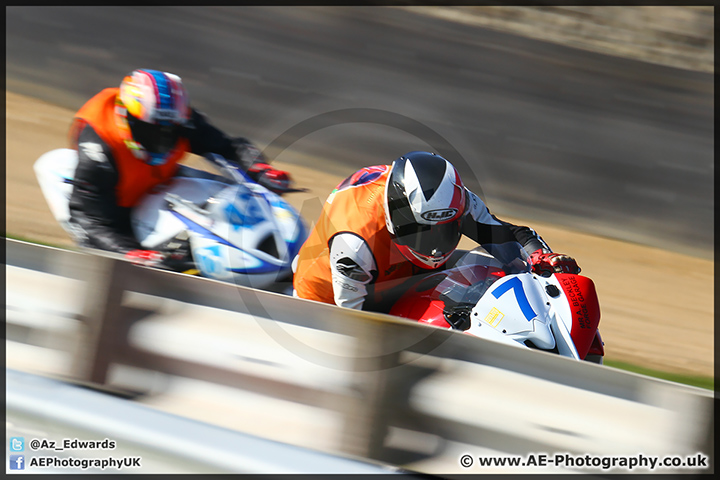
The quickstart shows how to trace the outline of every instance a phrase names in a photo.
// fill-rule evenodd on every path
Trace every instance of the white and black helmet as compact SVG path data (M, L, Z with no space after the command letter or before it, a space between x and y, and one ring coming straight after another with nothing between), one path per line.
M468 195L458 173L451 163L439 155L430 152L414 151L403 156L394 161L386 184L384 204L387 227L396 245L403 255L414 264L422 268L433 269L442 265L456 249L462 234L461 229L462 220L466 211Z

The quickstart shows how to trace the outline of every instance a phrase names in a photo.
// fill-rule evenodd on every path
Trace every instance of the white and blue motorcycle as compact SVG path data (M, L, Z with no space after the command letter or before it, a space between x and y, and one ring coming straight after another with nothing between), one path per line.
M278 195L251 180L244 172L218 155L210 155L204 158L220 171L219 175L181 165L177 176L168 183L149 192L133 210L131 216L134 233L143 248L158 251L168 257L177 259L171 264L173 269L254 288L267 288L290 278L292 261L307 237L307 228L298 212ZM34 164L35 173L47 202L58 223L74 238L68 205L77 161L77 151L70 149L56 149L41 156Z

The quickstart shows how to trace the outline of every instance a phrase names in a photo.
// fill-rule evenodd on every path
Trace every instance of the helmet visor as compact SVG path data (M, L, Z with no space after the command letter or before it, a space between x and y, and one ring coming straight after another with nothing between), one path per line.
M399 244L406 246L423 256L440 258L447 255L455 250L461 237L460 224L459 220L432 225L413 223L409 223L395 228L395 241Z
M181 131L181 127L173 122L154 124L142 121L134 117L128 113L127 118L131 133L134 141L140 144L146 150L151 153L160 154L165 154L171 151L176 145L180 137Z

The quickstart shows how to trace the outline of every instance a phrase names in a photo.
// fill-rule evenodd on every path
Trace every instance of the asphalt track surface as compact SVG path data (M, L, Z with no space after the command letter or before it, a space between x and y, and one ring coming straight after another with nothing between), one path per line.
M435 149L457 165L469 187L485 198L494 213L554 222L593 233L709 257L713 249L714 175L714 93L713 74L693 72L593 53L383 7L7 7L6 12L6 89L74 109L103 87L118 85L123 75L136 68L154 68L177 73L183 78L194 104L228 133L250 137L272 157L345 176L363 165L385 163L410 150Z

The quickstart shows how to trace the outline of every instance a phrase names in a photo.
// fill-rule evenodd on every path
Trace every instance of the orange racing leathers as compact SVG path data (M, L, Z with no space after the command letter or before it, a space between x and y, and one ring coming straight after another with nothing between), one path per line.
M403 293L403 286L412 276L429 272L407 260L396 247L386 226L383 202L385 186L390 170L390 165L364 167L339 184L326 200L319 219L296 258L294 282L295 296L351 308L386 312L398 296ZM493 216L480 198L468 190L469 205L462 227L463 233L481 245L498 244L513 241L519 242L528 253L539 249L550 252L549 248L532 229L502 221Z
M192 108L190 123L183 131L182 136L164 164L156 166L149 165L142 159L142 153L129 147L118 125L115 111L118 88L107 88L90 99L76 114L70 130L71 147L78 151L78 159L69 206L70 214L70 223L75 241L81 245L121 253L141 248L132 231L130 220L130 211L144 194L157 185L171 179L178 172L178 163L187 152L199 154L217 153L247 170L255 163L266 162L258 149L245 139L230 137L208 123L205 116Z

